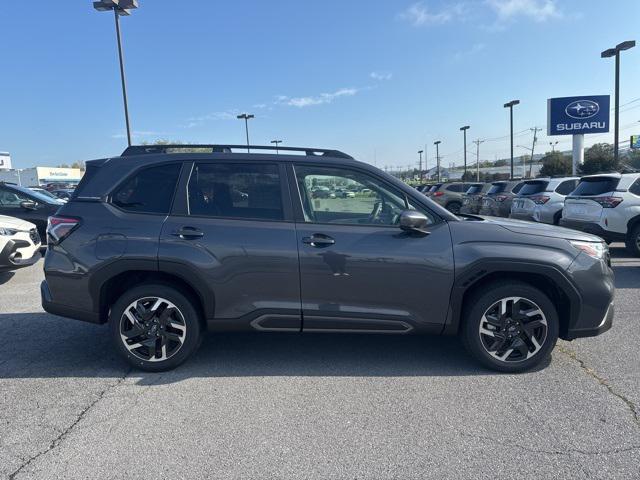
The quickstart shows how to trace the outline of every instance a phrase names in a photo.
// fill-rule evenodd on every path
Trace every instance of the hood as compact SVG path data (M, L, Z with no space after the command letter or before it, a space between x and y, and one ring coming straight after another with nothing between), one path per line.
M13 229L28 231L33 228L35 228L35 225L31 223L24 220L13 217L8 216L0 215L0 227L5 227Z
M558 238L570 240L593 242L602 242L603 240L598 236L567 228L541 223L494 217L481 217L485 222L494 224L512 232L516 233L553 238Z

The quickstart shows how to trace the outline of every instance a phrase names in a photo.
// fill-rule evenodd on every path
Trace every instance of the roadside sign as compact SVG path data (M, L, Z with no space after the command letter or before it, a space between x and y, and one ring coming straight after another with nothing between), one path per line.
M632 135L630 141L630 148L635 149L640 149L640 135Z
M610 97L606 95L599 95L595 96L584 96L552 98L547 100L547 132L548 136L559 135L573 135L609 132L610 114Z

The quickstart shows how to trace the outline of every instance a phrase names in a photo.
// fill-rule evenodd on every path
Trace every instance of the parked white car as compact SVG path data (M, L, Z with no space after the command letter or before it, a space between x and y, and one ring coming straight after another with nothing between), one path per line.
M17 269L31 265L39 260L41 256L39 251L41 245L41 241L35 225L29 222L19 219L7 216L0 215L0 272Z
M561 217L566 196L575 190L579 181L579 177L561 177L559 178L542 178L529 180L525 181L517 196L512 203L510 218L540 222L549 224L558 225Z
M640 256L640 173L623 174L615 173L584 176L574 192L567 196L560 225L598 235L608 242L617 241L625 241L628 249L636 256Z

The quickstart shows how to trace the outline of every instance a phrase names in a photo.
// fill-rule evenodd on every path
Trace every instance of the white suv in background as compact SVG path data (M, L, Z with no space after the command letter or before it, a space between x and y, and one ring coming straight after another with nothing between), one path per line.
M566 197L564 210L560 225L598 235L608 242L617 241L625 241L628 249L636 256L640 256L640 173L622 174L614 173L587 176L582 178L575 191Z
M17 269L31 265L39 260L41 256L39 252L41 244L40 238L35 225L29 222L19 219L7 216L0 215L0 272Z
M579 177L562 177L560 178L542 178L529 180L525 181L517 196L512 203L510 218L540 222L549 224L558 225L561 217L566 195L574 191L579 181Z

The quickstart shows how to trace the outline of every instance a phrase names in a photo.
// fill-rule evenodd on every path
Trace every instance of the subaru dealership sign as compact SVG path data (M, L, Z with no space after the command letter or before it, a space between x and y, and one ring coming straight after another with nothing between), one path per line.
M593 96L567 97L548 99L547 135L571 135L608 132L610 115L610 97L606 95Z

